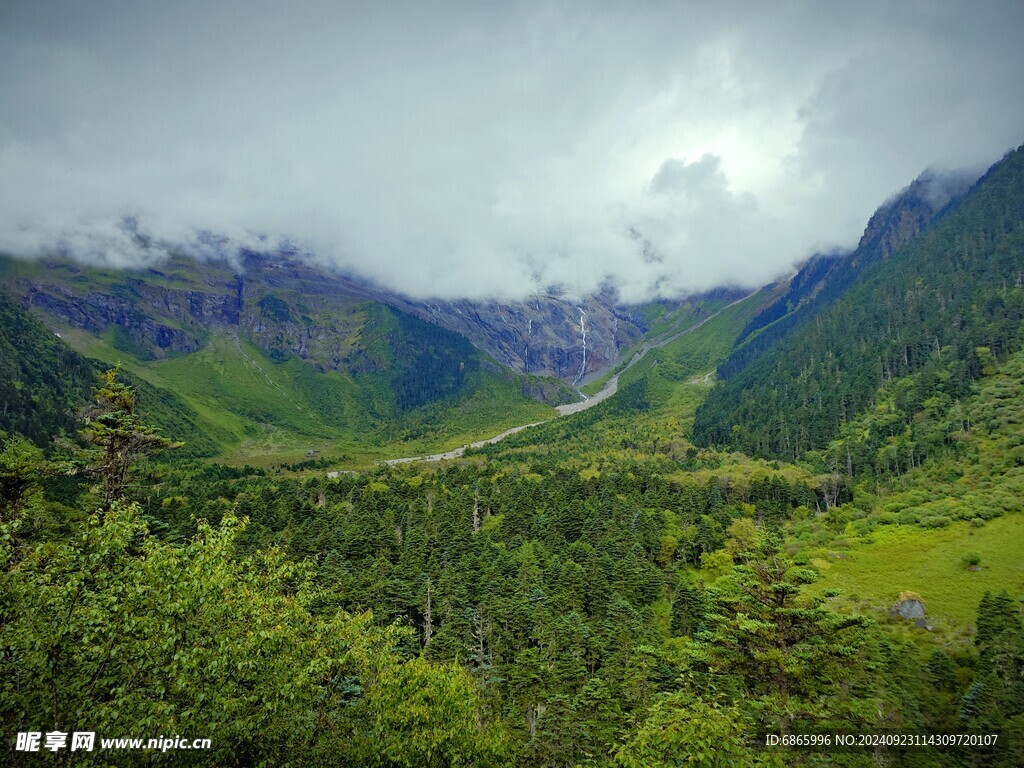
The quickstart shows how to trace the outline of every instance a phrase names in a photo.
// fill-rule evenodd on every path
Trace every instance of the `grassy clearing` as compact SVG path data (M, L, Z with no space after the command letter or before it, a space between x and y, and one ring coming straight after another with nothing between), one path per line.
M680 332L697 323L703 318L728 306L727 300L706 300L695 304L687 303L670 312L661 304L649 304L642 313L650 324L650 328L644 336L620 352L621 363L604 373L601 377L579 388L587 396L597 394L613 375L622 372L637 351L643 346ZM656 350L651 350L625 377L624 384L635 380L648 371L656 364ZM743 312L734 308L728 308L723 313L727 320L733 312ZM724 339L725 345L731 345L732 339L739 333L739 328L732 337ZM664 348L670 349L678 345L680 340L676 340ZM681 349L688 349L684 342ZM717 354L717 345L713 344Z
M581 392L588 396L592 396L601 391L614 374L614 370L605 374L599 378L579 388Z
M915 526L886 526L870 534L870 541L838 552L846 557L829 556L830 550L822 550L812 561L821 574L815 590L842 589L846 598L885 613L903 590L919 593L925 602L928 620L938 628L953 631L973 625L977 606L984 592L1005 589L1013 596L1024 599L1024 514L1008 514L976 528L963 521L938 530L925 530ZM980 571L969 571L962 558L969 551L980 555Z

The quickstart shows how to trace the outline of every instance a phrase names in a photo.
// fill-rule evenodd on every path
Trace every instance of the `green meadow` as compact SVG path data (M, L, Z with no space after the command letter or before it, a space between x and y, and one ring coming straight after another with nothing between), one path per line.
M1006 590L1012 595L1024 595L1024 515L1015 513L996 518L977 528L966 522L958 522L938 530L926 530L916 526L884 526L871 533L868 542L838 551L821 550L812 562L822 576L815 586L820 591L839 587L846 598L881 611L887 611L903 591L917 592L925 603L927 620L937 628L955 630L973 625L978 604L984 593ZM980 558L977 570L971 570L963 559L967 553L976 553Z

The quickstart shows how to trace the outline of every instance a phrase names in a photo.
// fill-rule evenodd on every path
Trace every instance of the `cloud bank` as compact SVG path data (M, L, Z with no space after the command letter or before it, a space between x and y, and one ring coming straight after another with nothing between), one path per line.
M167 242L202 252L207 231L246 245L284 239L310 248L321 260L416 296L520 298L554 284L581 295L612 284L626 302L729 284L754 286L786 271L813 251L854 245L873 208L928 167L981 167L1024 140L1023 48L1024 5L1012 0L982 3L550 3L232 3L42 2L3 5L0 17L0 250L30 257L61 250L85 260L128 266L158 258Z

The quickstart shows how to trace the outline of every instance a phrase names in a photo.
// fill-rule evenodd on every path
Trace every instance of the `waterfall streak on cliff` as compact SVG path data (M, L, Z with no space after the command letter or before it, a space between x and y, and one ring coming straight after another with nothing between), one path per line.
M586 373L587 340L585 323L586 313L582 307L576 307L580 312L580 329L582 338L583 358L579 373L573 382L573 386L575 389ZM581 391L579 394L586 400L589 399Z

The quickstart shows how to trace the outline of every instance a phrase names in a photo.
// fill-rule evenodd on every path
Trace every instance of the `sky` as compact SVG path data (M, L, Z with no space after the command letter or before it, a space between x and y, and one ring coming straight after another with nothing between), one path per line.
M625 303L730 285L754 287L786 273L814 252L853 247L875 207L926 169L983 169L1024 141L1024 2L599 2L217 2L5 0L0 6L0 251L31 258L62 252L84 261L121 266L147 265L171 247L207 253L210 232L237 247L295 243L321 263L366 277L413 296L519 299L556 287L577 296L613 286Z

